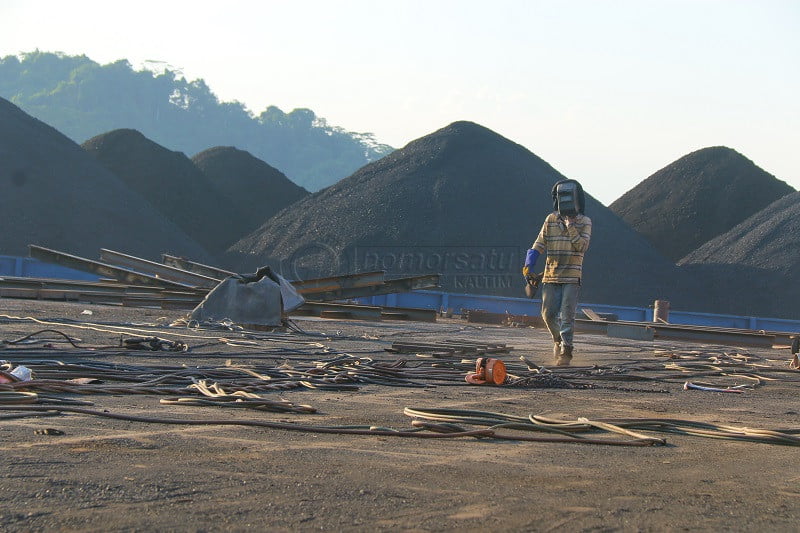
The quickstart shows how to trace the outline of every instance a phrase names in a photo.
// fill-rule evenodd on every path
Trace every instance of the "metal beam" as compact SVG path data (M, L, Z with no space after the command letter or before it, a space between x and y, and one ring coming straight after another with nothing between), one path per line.
M609 323L607 326L607 334L609 337L622 338L636 340L652 341L654 339L655 333L654 329L647 325L635 325L625 324Z
M292 314L320 316L327 318L376 320L402 320L432 322L436 321L436 311L428 309L385 307L312 301L308 301Z
M389 320L404 320L422 322L436 322L437 315L437 311L432 309L407 308L399 307L382 307L381 314L381 318Z
M24 289L33 290L38 289L61 290L67 291L72 290L98 292L113 294L131 294L161 292L168 290L178 293L202 298L206 291L195 289L165 289L151 286L127 285L114 281L102 280L98 281L68 280L44 278L10 277L1 277L0 282L0 288L9 289Z
M314 301L332 301L394 293L437 288L440 283L440 274L385 280L385 271L372 271L360 273L303 280L296 280L291 282L297 291L304 296L313 296ZM162 260L164 264L182 270L221 280L235 273L167 254L162 254Z
M312 295L315 301L330 301L397 293L438 287L440 277L437 273L436 275L429 275L395 279L383 281L381 284L356 287L334 289L321 292L309 291L305 292L299 291L304 295Z
M111 278L127 283L159 287L170 287L193 288L193 285L162 279L157 277L136 272L132 270L91 260L77 256L29 244L29 256L44 262L61 265L78 270L92 273Z
M576 331L584 333L605 334L612 336L623 336L623 327L628 327L627 333L633 335L633 328L646 328L651 331L654 339L664 339L719 344L735 346L772 347L775 343L778 336L774 333L732 328L716 328L712 327L627 321L604 322L580 319L576 319ZM641 339L642 332L637 338ZM617 329L612 330L612 326Z
M384 283L384 271L367 272L338 276L291 281L293 285L300 294L316 294L352 288L360 288L380 285Z
M346 304L341 304L311 301L308 301L292 314L320 316L331 318L341 318L346 319L351 318L356 319L380 320L381 316L381 307Z
M162 254L162 260L163 264L169 266L211 278L221 281L229 276L236 275L236 273L211 266L195 262L179 257L167 254Z
M123 292L115 293L111 292L73 289L63 289L17 288L0 287L0 297L6 298L63 301L76 301L103 304L119 304L126 306L142 307L146 306L151 307L155 306L162 307L167 303L172 306L180 305L182 309L193 309L202 301L202 297L195 294L184 294L168 291L160 292L156 290L149 293L139 293L127 294Z
M100 259L105 263L133 270L159 278L204 288L212 288L219 284L219 280L214 278L198 274L178 268L158 263L108 249L100 249Z
M163 309L176 310L193 310L202 300L192 301L180 298L158 297L149 298L137 296L123 298L122 305L128 307L155 307Z
M749 330L738 330L692 327L668 326L660 324L650 325L655 331L655 339L668 339L710 343L729 345L738 346L736 345L770 348L775 344L776 336Z

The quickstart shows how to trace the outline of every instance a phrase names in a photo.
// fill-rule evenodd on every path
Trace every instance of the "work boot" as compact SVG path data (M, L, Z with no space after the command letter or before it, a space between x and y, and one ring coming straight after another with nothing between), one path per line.
M553 361L557 363L561 355L561 344L560 342L556 342L554 343L553 352Z
M557 357L556 366L569 366L573 355L573 346L571 345L563 344L559 356Z

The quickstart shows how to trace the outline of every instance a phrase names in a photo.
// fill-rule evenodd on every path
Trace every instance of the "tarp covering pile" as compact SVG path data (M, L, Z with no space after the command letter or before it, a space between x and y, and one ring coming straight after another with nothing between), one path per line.
M253 275L242 275L230 276L218 284L190 314L190 320L201 322L229 320L239 325L256 326L280 326L283 322L283 315L301 306L306 301L285 278L275 273L268 267L262 267Z

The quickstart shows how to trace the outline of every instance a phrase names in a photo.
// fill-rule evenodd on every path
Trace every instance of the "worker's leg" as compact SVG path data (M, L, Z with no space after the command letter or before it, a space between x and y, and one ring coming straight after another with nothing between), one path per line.
M563 284L545 283L542 286L542 317L553 339L554 343L560 344L562 340L559 316L562 306L562 292Z
M562 284L562 294L560 302L560 327L559 334L564 345L570 347L570 354L573 342L575 317L581 285L577 284Z

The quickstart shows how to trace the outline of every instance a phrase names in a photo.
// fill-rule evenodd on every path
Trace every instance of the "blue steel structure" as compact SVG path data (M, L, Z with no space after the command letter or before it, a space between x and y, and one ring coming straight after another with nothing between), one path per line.
M91 281L95 281L99 279L97 275L76 270L57 265L50 264L28 257L23 257L0 255L0 276L27 277L61 279Z
M477 309L495 313L536 316L540 315L541 300L533 299L471 294L460 294L423 290L413 292L381 295L356 299L358 303L377 306L446 310L452 309L455 314L461 314L462 310ZM796 320L702 313L670 309L669 322L673 324L705 326L779 332L800 332L800 320ZM100 278L96 275L42 262L32 258L0 255L0 276L30 277L95 281ZM619 320L648 322L653 320L653 309L649 307L631 307L589 303L581 303L578 308L588 308L597 313L615 314Z
M456 315L467 309L479 309L494 313L507 313L517 315L540 316L541 300L533 299L470 294L457 294L421 290L408 293L382 295L358 299L359 303L378 306L421 308L441 310L452 309ZM669 315L669 323L674 324L786 332L800 332L800 321L796 320L739 316L670 310ZM649 322L653 320L653 309L648 307L631 307L589 303L581 303L577 309L588 308L597 313L607 313L615 315L619 320Z

